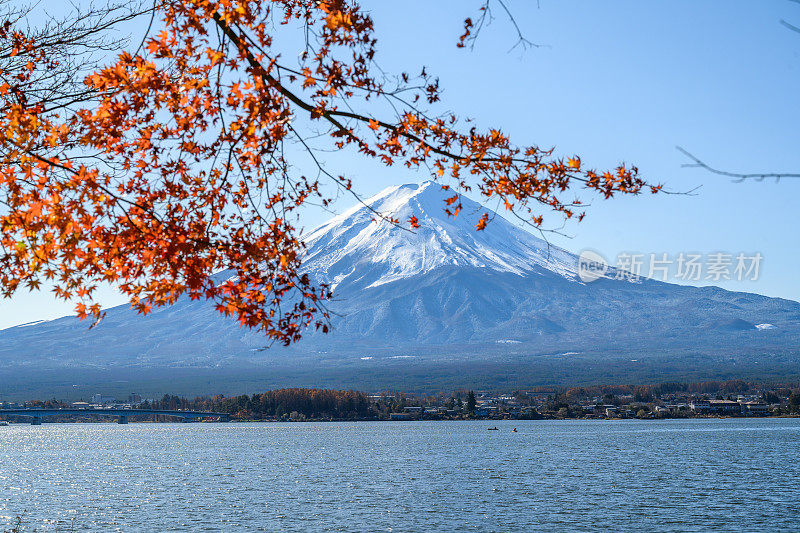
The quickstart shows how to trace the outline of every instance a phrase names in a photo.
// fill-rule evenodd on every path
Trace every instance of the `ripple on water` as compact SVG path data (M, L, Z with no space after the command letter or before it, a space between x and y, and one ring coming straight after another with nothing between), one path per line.
M15 515L25 511L26 521L39 531L333 531L515 531L565 529L587 531L689 531L745 529L749 531L792 530L800 520L800 492L795 489L800 470L796 455L800 441L800 421L788 419L741 419L642 422L544 421L497 423L501 431L487 433L483 422L248 424L46 424L42 426L15 425L0 429L0 526L11 524Z

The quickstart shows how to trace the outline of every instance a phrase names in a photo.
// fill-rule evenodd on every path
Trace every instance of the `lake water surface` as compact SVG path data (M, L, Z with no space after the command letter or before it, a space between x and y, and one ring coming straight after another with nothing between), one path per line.
M0 426L0 531L23 511L28 530L47 531L308 531L787 531L800 529L800 419L729 419L668 421L576 421L199 424L57 424Z

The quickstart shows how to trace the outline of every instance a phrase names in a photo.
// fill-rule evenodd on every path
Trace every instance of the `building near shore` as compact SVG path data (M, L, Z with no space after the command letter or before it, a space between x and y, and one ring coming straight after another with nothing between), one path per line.
M718 414L726 414L730 415L735 414L739 414L742 412L742 408L740 404L736 401L728 400L709 400L711 412Z
M766 403L759 401L748 401L740 403L743 414L753 416L761 416L769 414L769 407Z

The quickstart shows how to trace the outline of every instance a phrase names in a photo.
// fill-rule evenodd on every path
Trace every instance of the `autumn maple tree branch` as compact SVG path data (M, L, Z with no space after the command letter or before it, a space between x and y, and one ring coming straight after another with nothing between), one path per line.
M311 279L303 270L305 247L296 223L301 207L318 203L327 209L333 200L321 190L328 179L363 202L347 176L328 171L323 152L350 149L360 158L427 171L447 193L442 209L455 218L462 208L459 194L476 190L487 201L494 201L539 229L545 212L582 220L584 203L564 197L575 184L604 196L662 190L643 181L635 167L621 164L601 173L585 167L579 156L553 157L553 150L517 145L499 128L483 130L459 120L455 114L427 112L440 100L439 82L423 69L414 81L402 73L392 88L375 60L376 42L372 20L354 0L160 0L136 12L152 14L145 37L132 53L124 50L107 64L89 67L87 56L75 51L76 41L103 47L109 42L81 32L41 40L10 25L0 29L0 52L9 51L7 60L0 59L0 210L0 287L8 296L24 281L30 285L54 278L58 298L78 298L78 316L103 314L91 295L100 282L116 284L141 314L184 298L212 300L219 312L263 333L270 340L287 344L297 341L308 327L328 330L330 289L323 279ZM293 32L303 40L296 69L279 64L281 32ZM386 222L415 228L421 224L413 215L402 223L390 213L375 213ZM478 216L477 231L491 222L488 211ZM299 150L285 150L285 144L297 141ZM101 33L111 26L95 20Z

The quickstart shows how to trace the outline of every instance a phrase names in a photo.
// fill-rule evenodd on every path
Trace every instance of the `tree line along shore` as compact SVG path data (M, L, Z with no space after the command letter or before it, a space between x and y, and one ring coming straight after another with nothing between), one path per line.
M92 403L82 401L36 400L20 403L0 402L0 419L14 420L14 416L2 416L2 408L89 409L112 406L136 409L207 411L229 414L234 421L324 421L347 420L567 419L616 418L658 419L721 416L800 416L800 383L769 385L734 380L692 383L665 383L654 385L610 385L564 388L544 387L508 392L464 390L427 395L413 395L398 391L387 391L372 394L359 391L295 388L271 390L259 394L231 396L218 395L197 397L193 399L167 394L159 399L143 399L132 393L126 402L95 394ZM130 421L158 421L166 418L159 416L133 416ZM53 417L53 421L71 421L76 416Z

